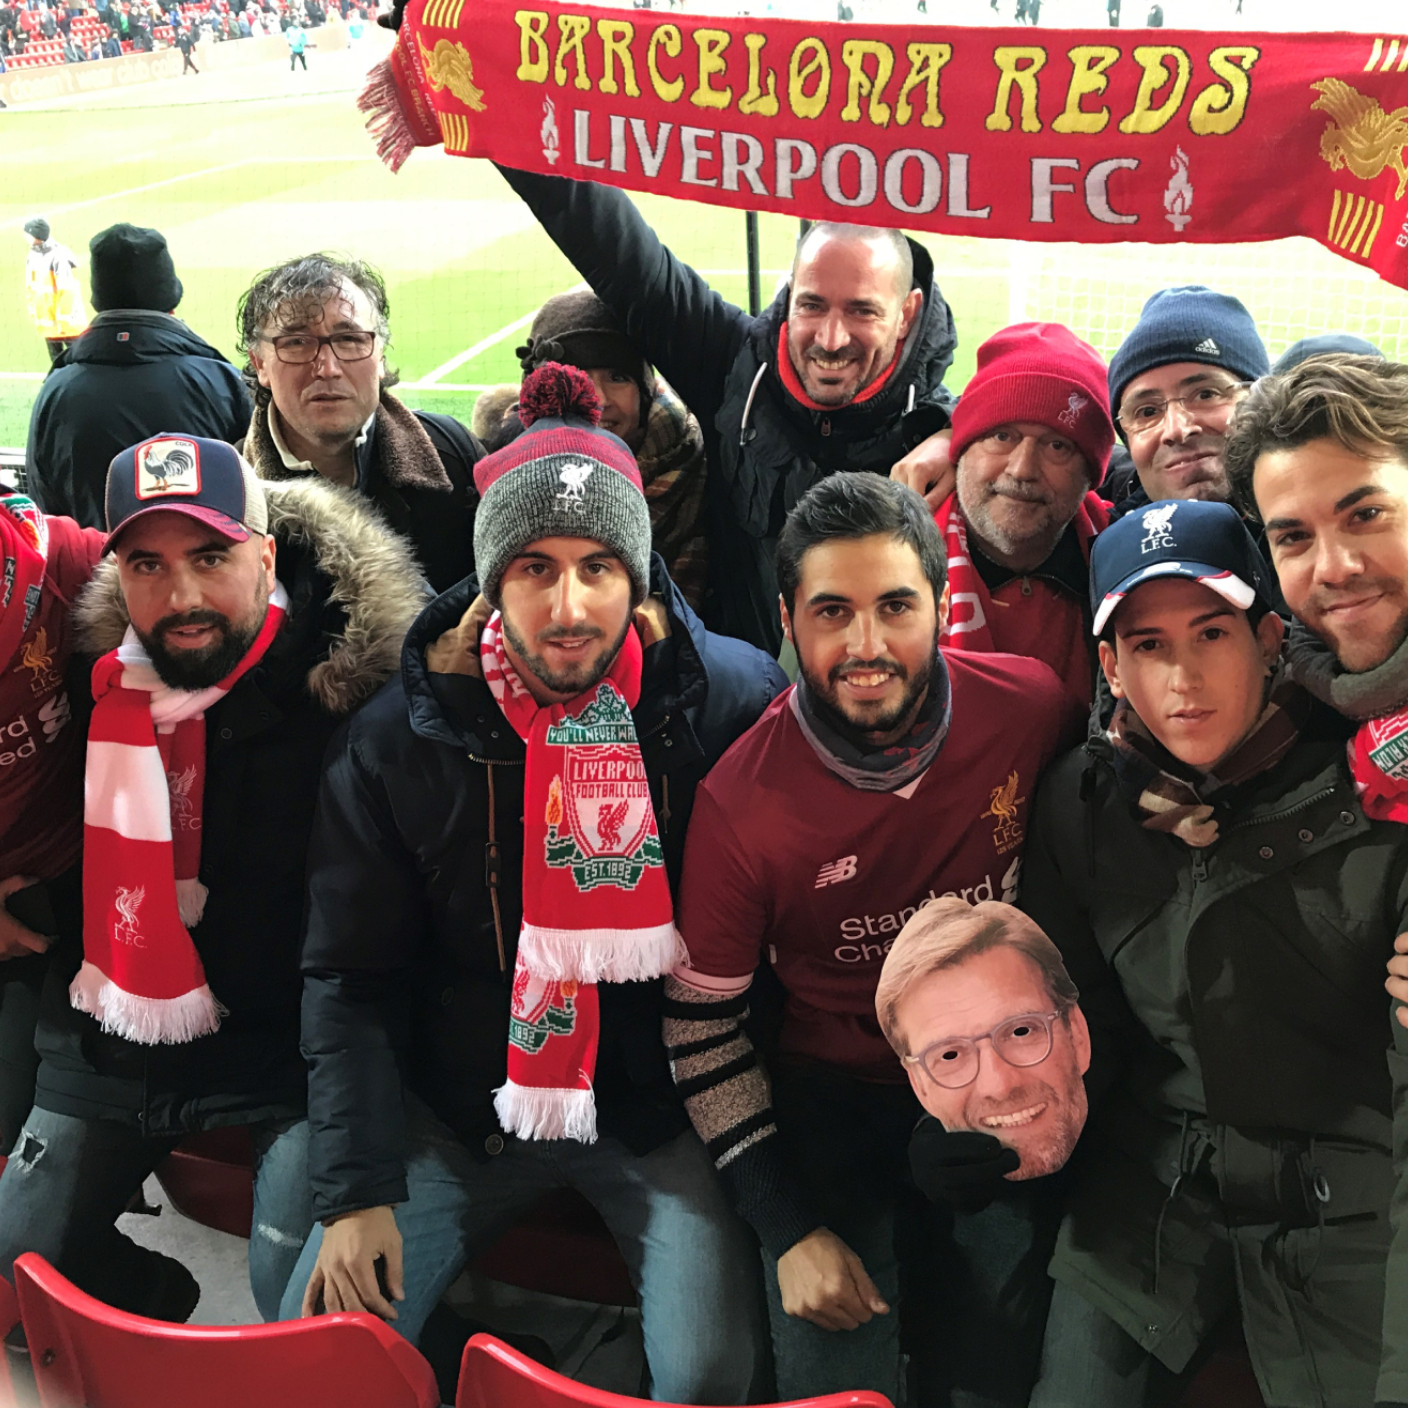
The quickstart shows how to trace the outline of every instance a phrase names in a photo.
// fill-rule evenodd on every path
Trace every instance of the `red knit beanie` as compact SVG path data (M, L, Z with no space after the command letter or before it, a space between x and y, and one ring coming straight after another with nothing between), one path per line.
M950 457L955 464L969 446L995 428L1012 422L1037 422L1073 440L1094 469L1092 488L1102 481L1116 437L1109 406L1106 365L1097 351L1062 324L1032 322L1015 324L994 334L977 351L977 368L953 412Z

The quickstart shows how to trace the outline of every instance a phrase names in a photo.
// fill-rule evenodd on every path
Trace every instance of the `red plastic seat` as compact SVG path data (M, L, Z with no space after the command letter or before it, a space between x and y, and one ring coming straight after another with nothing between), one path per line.
M15 1393L9 1369L8 1356L3 1349L3 1341L20 1321L20 1314L17 1296L11 1284L0 1277L0 1403L7 1404L15 1401Z
M253 1151L247 1127L210 1130L186 1139L156 1169L157 1177L177 1211L195 1222L247 1239L251 1231L253 1207Z
M88 1297L37 1255L27 1252L15 1262L16 1289L42 1408L251 1408L303 1408L324 1404L345 1408L438 1408L440 1400L433 1371L421 1354L373 1315L336 1314L305 1320L232 1328L180 1326L129 1315Z
M475 1335L464 1349L455 1408L645 1408L644 1401L580 1384L542 1366L488 1334ZM892 1408L888 1398L869 1391L852 1391L804 1400L776 1408Z

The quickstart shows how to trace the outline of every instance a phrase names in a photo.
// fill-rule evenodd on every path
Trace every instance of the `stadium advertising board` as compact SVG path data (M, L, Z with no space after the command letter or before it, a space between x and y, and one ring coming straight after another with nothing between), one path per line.
M1408 36L954 28L697 16L491 0L410 0L396 48L363 97L384 159L397 168L415 146L443 144L447 152L698 201L831 219L1024 240L1236 242L1304 235L1408 288Z

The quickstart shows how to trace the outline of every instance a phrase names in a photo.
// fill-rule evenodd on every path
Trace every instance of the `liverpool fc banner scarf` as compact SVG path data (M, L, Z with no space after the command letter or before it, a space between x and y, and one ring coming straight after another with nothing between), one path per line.
M504 1129L523 1138L596 1140L593 1082L599 1035L597 983L647 980L668 973L683 959L649 789L631 712L639 698L643 649L635 629L629 629L612 667L596 687L566 704L537 705L503 652L502 617L496 611L484 630L480 648L483 674L507 720L527 745L524 818L523 915L513 982L506 1084L495 1093L495 1110Z
M87 745L84 842L84 959L69 989L72 1006L95 1017L106 1031L141 1044L182 1043L216 1031L222 1014L188 931L201 921L207 892L198 879L205 761L205 714L263 657L282 625L287 608L287 593L276 583L261 630L239 665L216 685L197 691L174 690L162 682L130 625L122 644L99 660L93 670L94 709Z
M1305 236L1401 287L1408 287L1408 33L1267 33L978 27L933 23L792 19L760 13L726 16L547 0L397 0L398 41L391 56L373 70L361 101L383 158L395 169L420 145L509 167L729 207L972 237L1098 243L1242 242Z

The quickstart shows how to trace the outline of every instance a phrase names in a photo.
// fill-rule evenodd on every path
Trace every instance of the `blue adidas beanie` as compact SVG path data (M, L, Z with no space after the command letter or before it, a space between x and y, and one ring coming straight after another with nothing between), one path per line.
M1267 351L1250 313L1238 299L1199 285L1166 288L1152 295L1145 304L1138 321L1112 358L1109 368L1110 407L1117 418L1123 391L1135 378L1152 369L1169 364L1191 362L1221 367L1243 380L1255 380L1269 373L1270 367ZM1120 426L1121 438L1128 438Z

